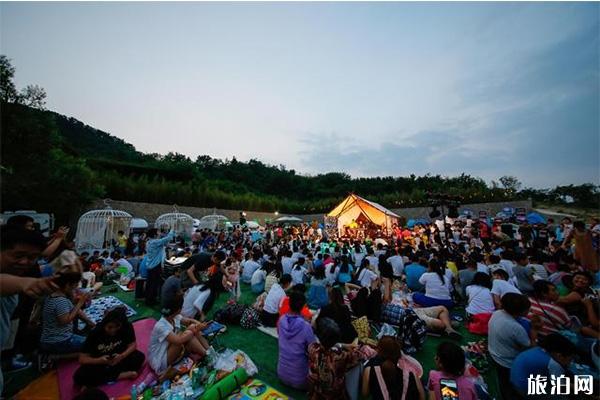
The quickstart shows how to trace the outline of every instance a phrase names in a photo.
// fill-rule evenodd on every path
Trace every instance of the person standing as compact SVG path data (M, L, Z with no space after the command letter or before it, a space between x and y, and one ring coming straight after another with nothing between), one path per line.
M151 306L156 303L159 289L162 271L162 265L166 257L165 250L166 245L175 237L175 231L171 230L165 237L158 239L158 230L154 228L148 231L148 235L149 239L146 245L147 253L147 276L145 296L145 301L147 305Z

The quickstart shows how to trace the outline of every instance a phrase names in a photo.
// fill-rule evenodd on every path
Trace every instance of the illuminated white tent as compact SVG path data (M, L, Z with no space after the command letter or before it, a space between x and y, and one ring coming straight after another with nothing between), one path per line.
M349 225L354 220L358 220L359 217L362 216L374 224L383 227L390 229L393 225L398 223L399 216L390 210L377 203L373 202L354 194L351 194L330 212L326 217L335 217L337 221L338 234L342 235L345 226Z
M112 240L116 240L118 231L128 232L133 217L128 213L124 211L112 209L108 204L108 199L103 202L107 205L104 209L92 210L85 213L78 220L75 243L78 250L89 249L101 249L106 247L110 247Z

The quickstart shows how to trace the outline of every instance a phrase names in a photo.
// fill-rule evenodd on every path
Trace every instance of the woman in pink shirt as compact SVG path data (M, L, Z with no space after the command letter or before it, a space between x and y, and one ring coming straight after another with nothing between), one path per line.
M437 370L431 370L429 373L428 387L430 400L440 400L443 398L458 398L461 400L478 400L474 382L469 378L464 375L465 369L465 352L457 345L450 342L443 342L438 347L435 359Z

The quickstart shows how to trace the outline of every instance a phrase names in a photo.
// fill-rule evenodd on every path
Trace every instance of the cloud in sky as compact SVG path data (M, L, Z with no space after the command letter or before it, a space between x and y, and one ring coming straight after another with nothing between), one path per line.
M456 4L422 3L213 4L207 3L165 4L1 4L1 50L14 60L18 84L39 83L49 92L49 107L130 141L140 150L151 152L179 151L194 158L198 154L243 159L254 157L309 173L344 171L356 176L425 174L455 175L464 172L490 180L506 174L517 175L525 184L540 187L600 180L599 106L599 5L595 3Z

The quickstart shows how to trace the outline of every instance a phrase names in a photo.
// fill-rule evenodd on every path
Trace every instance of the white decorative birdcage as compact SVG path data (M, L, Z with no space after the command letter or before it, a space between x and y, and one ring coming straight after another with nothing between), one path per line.
M128 232L129 230L131 221L133 217L128 213L124 211L112 209L109 204L109 198L104 201L106 207L103 209L94 210L84 213L78 220L76 236L76 246L79 251L86 249L99 249L110 248L118 236L118 231Z
M191 237L194 221L190 215L184 213L180 213L174 204L174 212L160 215L156 220L153 226L160 231L167 231L173 229L177 234L182 236L187 239Z
M198 225L198 229L208 229L214 231L218 231L226 229L229 219L223 215L211 214L213 215L208 215L201 218Z

